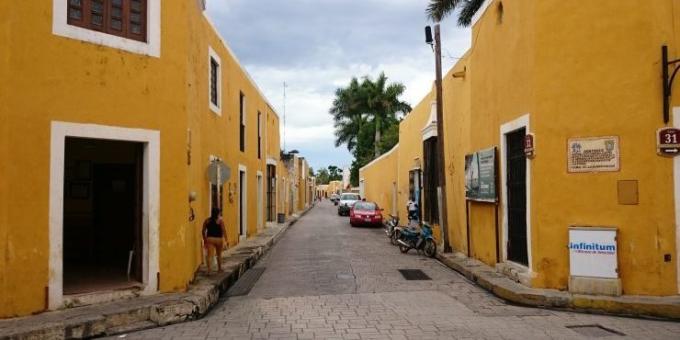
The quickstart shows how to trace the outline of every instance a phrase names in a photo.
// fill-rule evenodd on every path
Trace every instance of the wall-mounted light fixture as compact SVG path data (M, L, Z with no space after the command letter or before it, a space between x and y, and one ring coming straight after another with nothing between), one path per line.
M666 124L669 122L670 110L670 100L672 93L672 86L675 78L677 74L680 69L680 59L669 60L668 52L668 48L665 44L662 47L662 74L663 102L663 119ZM669 67L674 67L672 74L671 74L669 78Z

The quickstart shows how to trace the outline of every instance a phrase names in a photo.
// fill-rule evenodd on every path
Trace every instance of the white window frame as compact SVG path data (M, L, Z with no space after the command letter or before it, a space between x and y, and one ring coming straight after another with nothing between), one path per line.
M243 119L243 126L246 127L247 127L247 95L242 91L240 91L239 94L239 100L241 100L241 94L242 96L242 101ZM246 131L244 131L244 136L246 136Z
M146 42L139 41L68 24L68 0L53 0L52 34L59 36L92 43L152 57L160 58L161 54L161 0L147 0L147 33Z
M220 116L222 115L222 82L222 66L221 59L213 48L209 46L208 51L208 100L209 106L211 111ZM211 88L212 86L211 81L212 77L211 70L213 60L217 63L218 67L217 74L217 106L212 102L211 93Z
M243 111L239 111L239 135L240 132L241 123L244 127L243 132L243 149L243 153L247 152L247 148L249 144L247 140L248 136L247 129L247 96L243 91L239 91L239 109ZM241 116L243 117L241 122ZM238 142L240 143L240 138ZM240 151L240 144L239 148Z
M84 124L52 121L51 128L50 171L49 202L49 269L48 288L49 292L48 307L51 311L62 308L64 304L63 285L63 213L65 154L65 142L67 137L93 138L120 141L138 142L144 144L143 159L143 191L142 214L143 254L143 295L149 295L157 292L157 273L159 273L159 222L160 200L160 132L155 130L148 130L89 124Z
M257 195L257 215L258 213L257 222L257 228L259 233L264 227L265 223L264 212L265 214L264 208L266 196L266 192L265 190L266 186L263 174L263 172L258 170L256 173L256 188L258 192Z
M243 224L243 230L240 230L241 226L239 224L239 241L245 241L248 236L248 199L248 171L246 166L240 163L238 167L239 173L239 183L241 174L242 172L244 177L244 182L242 183L242 187L239 187L239 195L243 195L243 201L239 198L239 216L242 220ZM243 232L243 234L240 233Z

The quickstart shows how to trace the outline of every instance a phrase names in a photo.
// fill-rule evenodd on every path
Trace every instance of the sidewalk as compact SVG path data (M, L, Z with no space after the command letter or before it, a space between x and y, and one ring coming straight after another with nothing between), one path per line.
M482 262L468 257L460 253L452 254L438 254L437 257L441 262L497 296L511 302L523 305L546 308L559 308L585 312L637 317L649 317L675 319L680 319L680 297L674 296L668 297L634 296L626 295L618 297L573 294L568 292L549 289L530 288L514 281Z
M117 301L108 303L43 313L32 316L4 320L0 320L0 340L31 339L77 339L113 335L198 319L207 314L223 294L283 236L285 231L314 206L297 215L292 215L285 224L278 224L266 229L259 235L245 241L225 253L223 264L224 273L205 276L202 268L195 281L189 288L187 292L162 294Z

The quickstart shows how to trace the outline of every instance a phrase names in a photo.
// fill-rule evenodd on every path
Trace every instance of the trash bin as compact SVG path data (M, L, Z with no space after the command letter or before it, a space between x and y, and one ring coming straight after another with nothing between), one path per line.
M281 224L285 223L285 214L281 213L280 212L277 216L277 221L280 225Z

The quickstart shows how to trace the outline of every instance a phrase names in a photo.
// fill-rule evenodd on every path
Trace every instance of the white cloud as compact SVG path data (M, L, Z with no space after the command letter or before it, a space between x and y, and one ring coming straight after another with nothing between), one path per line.
M298 149L315 168L331 164L350 165L351 157L344 147L335 148L332 119L328 112L333 100L335 89L346 85L352 77L376 76L383 70L391 81L403 83L407 88L403 98L414 107L430 90L434 76L434 57L430 47L424 43L423 27L427 24L424 11L427 2L408 0L271 0L252 1L238 0L225 1L209 0L208 12L220 31L279 114L283 117L283 82L288 83L286 107L286 140L288 149ZM455 61L447 56L461 56L469 46L470 30L457 28L450 19L443 24L444 66L447 70Z

